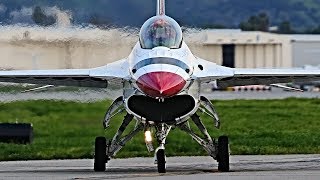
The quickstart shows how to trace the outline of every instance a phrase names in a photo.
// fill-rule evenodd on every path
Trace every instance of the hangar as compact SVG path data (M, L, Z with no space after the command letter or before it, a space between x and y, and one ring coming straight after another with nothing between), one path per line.
M280 68L301 67L308 65L316 66L320 64L320 35L284 35L271 33L251 31L245 31L229 29L225 29L221 30L206 30L203 45L203 52L199 52L201 58L207 59L216 62L216 63L230 67L247 68L268 68L273 67Z
M299 67L307 65L318 66L320 65L320 35L292 35L294 36L290 36L291 40L292 54L292 63L293 67Z

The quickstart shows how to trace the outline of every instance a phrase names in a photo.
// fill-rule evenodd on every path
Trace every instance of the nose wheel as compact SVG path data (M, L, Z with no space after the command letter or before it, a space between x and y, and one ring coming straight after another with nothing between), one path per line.
M157 162L158 172L159 173L166 173L166 165L165 150L163 149L159 149L156 153Z
M158 170L158 173L166 173L166 163L165 148L166 138L170 131L172 127L173 126L171 126L164 124L158 124L159 125L155 126L156 128L156 135L159 145L155 152L155 156Z

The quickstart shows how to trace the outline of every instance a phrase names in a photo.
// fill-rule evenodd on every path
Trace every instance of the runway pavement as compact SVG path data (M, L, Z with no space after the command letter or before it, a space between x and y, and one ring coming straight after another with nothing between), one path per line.
M122 92L118 90L119 91L109 90L81 90L77 91L49 91L39 92L17 93L0 93L0 102L7 102L29 100L37 100L41 99L52 100L65 100L69 101L90 102L98 101L106 99L115 99L120 96ZM217 100L222 100L245 99L283 99L292 97L299 98L320 98L320 92L291 92L275 89L271 91L253 91L241 92L219 91L215 91L213 92L209 90L204 91L203 95L210 99Z
M153 158L141 158L119 159L111 160L108 165L108 171L96 173L92 170L93 164L93 160L62 160L40 161L27 161L5 162L0 162L0 179L50 179L92 179L96 180L103 179L181 179L185 180L192 179L213 179L218 180L223 179L238 180L256 179L260 180L269 179L275 180L290 179L305 179L316 180L320 179L320 155L274 155L270 156L231 156L231 172L227 173L222 173L217 171L217 164L211 157L171 157L167 158L167 174L158 174L156 166L153 162Z

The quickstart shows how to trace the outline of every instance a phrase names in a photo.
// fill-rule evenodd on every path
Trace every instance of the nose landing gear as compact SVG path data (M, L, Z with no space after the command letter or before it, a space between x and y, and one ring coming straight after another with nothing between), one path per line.
M158 173L166 173L166 163L165 150L163 149L158 149L156 152L156 159L158 171Z
M155 152L155 156L156 160L155 161L157 165L158 171L160 173L166 173L166 163L165 148L166 138L172 128L173 127L163 123L162 124L156 125L156 135L159 146L156 150Z

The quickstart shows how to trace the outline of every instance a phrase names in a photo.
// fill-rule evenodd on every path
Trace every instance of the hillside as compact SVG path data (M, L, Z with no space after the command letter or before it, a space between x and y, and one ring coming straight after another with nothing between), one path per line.
M299 29L312 28L320 25L320 0L260 0L256 1L248 0L167 0L167 14L177 19L182 24L186 26L194 26L201 27L214 24L218 24L230 27L238 27L239 23L245 20L252 15L255 15L261 12L266 12L270 17L271 25L277 25L283 21L289 20L295 29ZM155 14L155 0L119 0L117 1L111 0L23 0L2 0L0 3L0 21L5 24L20 23L32 23L32 11L35 6L48 7L57 7L63 11L66 11L73 16L72 21L75 24L84 24L95 21L105 23L122 26L139 26L149 17ZM54 13L51 9L49 13Z

